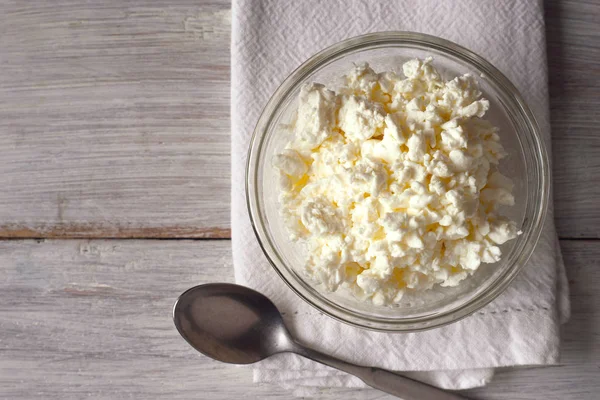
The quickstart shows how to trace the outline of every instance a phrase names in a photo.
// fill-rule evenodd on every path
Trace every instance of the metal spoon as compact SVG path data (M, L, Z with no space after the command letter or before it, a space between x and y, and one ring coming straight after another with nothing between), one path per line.
M292 352L356 376L373 387L406 400L456 400L465 398L456 395L383 369L355 365L335 358L302 345L291 337L277 308L267 297L251 289L238 285L221 283L196 286L181 294L174 307L173 314L174 322L179 332L188 343L198 351L214 359L224 362L236 364L248 364L257 362L277 353Z

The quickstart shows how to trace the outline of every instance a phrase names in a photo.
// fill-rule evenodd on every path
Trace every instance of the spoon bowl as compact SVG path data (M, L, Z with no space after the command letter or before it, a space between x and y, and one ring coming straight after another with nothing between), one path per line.
M186 291L179 298L174 307L173 315L176 328L185 340L198 351L212 358L223 362L237 364L251 364L277 353L289 350L291 341L281 315L274 304L266 296L246 287L224 283L197 286Z

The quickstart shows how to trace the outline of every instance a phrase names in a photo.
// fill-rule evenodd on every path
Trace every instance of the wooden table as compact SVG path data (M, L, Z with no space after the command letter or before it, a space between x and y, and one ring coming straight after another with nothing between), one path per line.
M195 283L232 280L229 210L229 73L230 3L222 0L133 1L101 0L90 2L61 0L50 2L1 1L0 11L0 238L0 394L1 399L162 398L177 399L290 398L292 393L274 386L252 384L251 370L217 363L196 354L177 334L169 317L175 296ZM563 331L563 360L561 366L500 371L490 386L466 392L474 399L598 399L600 395L600 223L600 36L599 2L549 1L546 10L554 155L554 193L557 223L572 292L572 319ZM373 390L331 390L322 390L321 399L381 399L390 397Z

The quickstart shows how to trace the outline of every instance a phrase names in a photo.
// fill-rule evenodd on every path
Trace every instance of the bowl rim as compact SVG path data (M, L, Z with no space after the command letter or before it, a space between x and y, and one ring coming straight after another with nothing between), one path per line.
M276 89L263 109L252 134L247 155L245 185L246 201L251 224L258 242L269 263L292 291L304 301L324 314L341 322L357 327L375 331L388 332L416 332L446 325L460 320L479 310L500 295L514 279L526 264L533 252L541 235L547 213L551 183L548 152L540 133L540 129L534 115L517 89L505 75L485 59L468 49L451 41L434 36L415 32L401 31L384 31L355 36L332 45L320 51L301 64ZM316 71L321 67L347 53L387 45L410 45L428 48L458 59L475 67L480 71L513 101L528 127L530 137L524 138L532 141L535 161L532 166L535 170L540 189L538 206L535 211L529 236L516 260L488 287L463 304L444 312L400 319L375 318L349 310L322 296L312 287L297 279L288 269L275 248L267 233L260 214L258 192L255 184L257 180L258 164L265 136L274 116L280 105L303 79Z

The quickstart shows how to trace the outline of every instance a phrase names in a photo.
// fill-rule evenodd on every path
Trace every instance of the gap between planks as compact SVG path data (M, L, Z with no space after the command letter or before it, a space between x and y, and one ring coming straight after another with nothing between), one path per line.
M227 228L210 227L206 228L176 227L115 227L107 228L88 224L80 225L74 225L70 224L47 227L31 228L0 228L0 240L27 239L163 239L167 240L204 239L231 239L231 229Z

